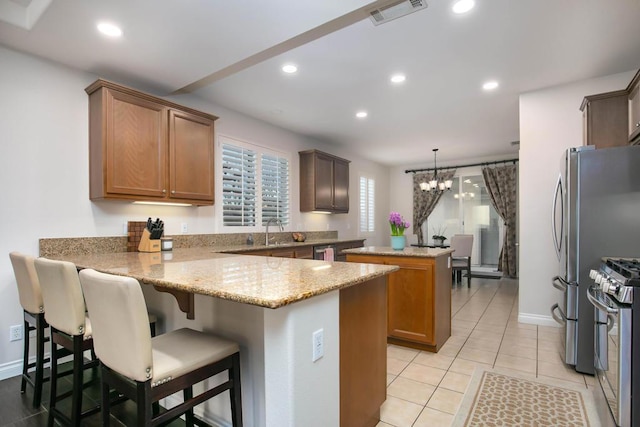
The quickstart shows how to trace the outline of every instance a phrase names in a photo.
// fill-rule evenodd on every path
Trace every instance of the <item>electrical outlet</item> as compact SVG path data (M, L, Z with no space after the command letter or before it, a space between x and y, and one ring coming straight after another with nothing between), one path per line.
M181 233L183 233L183 234L188 232L188 224L186 223L181 223Z
M21 325L12 325L14 326L10 326L10 331L9 340L11 341L15 341L22 340L23 338L23 326Z
M312 359L312 363L323 357L324 352L323 343L323 329L319 329L313 333L312 340L313 347L312 354L313 352Z

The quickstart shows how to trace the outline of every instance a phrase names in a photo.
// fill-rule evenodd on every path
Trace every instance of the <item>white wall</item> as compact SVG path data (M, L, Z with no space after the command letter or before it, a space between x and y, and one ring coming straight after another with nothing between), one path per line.
M8 342L8 326L22 324L22 316L8 253L15 250L36 255L38 251L38 238L50 237L123 236L123 224L130 220L142 221L150 216L163 218L168 235L180 233L180 223L187 222L190 234L218 232L221 224L218 206L190 207L145 206L113 201L93 202L89 201L88 174L88 101L84 88L94 81L97 76L64 67L60 65L0 47L0 176L4 189L0 212L0 295L0 379L8 372L16 372L22 353L22 342ZM357 237L358 201L358 172L364 171L376 177L377 191L376 211L377 225L384 227L389 204L388 168L365 160L341 148L330 146L205 102L190 94L168 98L174 101L221 117L216 123L217 133L260 144L291 153L292 228L307 230L338 230L340 237ZM316 148L351 160L350 189L350 213L337 215L300 214L298 199L298 150ZM367 244L380 244L376 235L368 238ZM220 194L220 179L215 190Z
M582 81L528 93L520 95L520 170L519 189L520 211L520 269L519 320L528 323L555 325L550 315L550 306L557 301L559 292L551 287L551 278L561 272L553 247L551 232L551 213L553 192L560 169L562 154L568 148L583 145L582 124L582 114L579 108L584 96L626 88L634 74L634 70L624 73Z

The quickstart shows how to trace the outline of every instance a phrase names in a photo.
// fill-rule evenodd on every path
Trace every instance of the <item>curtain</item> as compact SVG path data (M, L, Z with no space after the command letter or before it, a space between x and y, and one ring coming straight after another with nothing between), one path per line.
M504 238L503 245L500 252L498 267L498 271L502 271L505 276L510 277L516 277L517 273L516 268L516 215L517 169L516 164L492 168L488 167L482 167L483 177L491 200L494 207L503 220L505 225Z
M424 238L422 230L422 225L427 219L439 201L442 193L438 192L433 193L429 191L423 192L420 187L420 183L427 182L433 178L433 173L416 173L413 177L413 233L417 235L418 239L418 244L424 244ZM447 180L452 179L455 173L455 169L438 172L438 180Z

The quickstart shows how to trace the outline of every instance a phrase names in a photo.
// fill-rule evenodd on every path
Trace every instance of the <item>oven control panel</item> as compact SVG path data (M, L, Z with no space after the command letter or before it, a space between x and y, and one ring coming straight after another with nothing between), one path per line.
M589 276L598 286L604 293L611 295L619 302L629 304L633 302L633 287L624 285L618 278L614 277L614 273L595 270L591 270Z

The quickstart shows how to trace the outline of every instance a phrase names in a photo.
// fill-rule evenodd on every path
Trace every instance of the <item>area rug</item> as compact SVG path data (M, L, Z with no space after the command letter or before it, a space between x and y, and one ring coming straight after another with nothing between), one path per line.
M477 369L453 424L456 427L516 427L597 427L599 418L595 412L591 391L578 384L574 385L563 382L563 386L553 385L548 381L537 378L531 378L510 373L506 374L500 372Z

